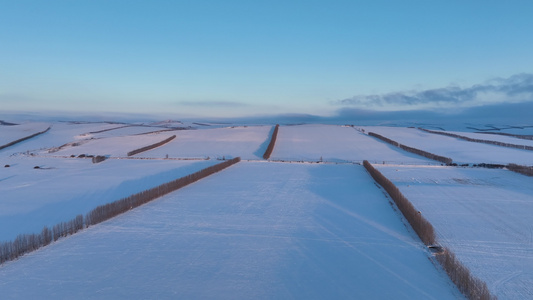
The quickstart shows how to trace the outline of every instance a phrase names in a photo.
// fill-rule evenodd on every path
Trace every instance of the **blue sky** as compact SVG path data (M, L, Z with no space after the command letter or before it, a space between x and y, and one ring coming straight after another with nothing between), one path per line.
M527 1L277 1L48 1L0 0L0 110L36 111L49 110L96 112L101 111L163 114L181 116L233 116L287 113L330 115L345 108L388 110L405 110L421 108L466 107L496 103L532 101L533 45L533 1ZM522 87L522 94L509 91L509 85ZM462 91L476 93L467 99L460 95ZM482 93L479 87L490 87Z

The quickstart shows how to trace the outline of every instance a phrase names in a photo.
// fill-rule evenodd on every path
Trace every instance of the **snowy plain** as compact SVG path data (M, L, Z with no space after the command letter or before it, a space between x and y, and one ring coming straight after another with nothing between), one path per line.
M82 154L89 155L97 155L117 157L126 157L128 152L144 147L152 145L170 138L173 134L165 132L166 133L155 133L139 135L122 136L83 140L78 141L74 144L71 144L56 151L47 151L52 156L69 156L73 155L77 156ZM44 152L40 154L47 154Z
M503 170L441 167L439 163L409 153L358 131L363 128L412 146L466 163L516 163L533 165L533 152L480 144L423 132L414 128L362 127L318 124L281 126L270 162L261 160L273 130L273 125L252 126L188 123L187 129L145 134L184 125L180 122L166 121L147 125L132 124L51 122L51 131L0 151L0 168L0 243L22 233L39 233L43 226L69 220L93 208L191 173L219 162L217 158L241 157L246 160L231 168L109 221L90 228L0 267L0 294L13 298L108 298L345 298L454 299L462 297L439 267L432 263L432 255L406 226L401 216L358 163L365 159L374 163L404 190L416 191L410 199L416 206L428 195L441 194L438 203L426 210L449 213L432 218L423 210L425 216L435 225L440 240L450 248L503 299L523 299L530 295L532 262L531 242L531 178ZM177 138L164 145L126 159L127 152L175 134ZM80 153L110 155L106 161L96 164L87 159L68 157ZM33 130L43 127L43 123L24 125ZM406 176L395 179L396 169L405 171ZM1 134L17 127L1 125ZM471 227L482 233L470 233L462 227ZM2 137L7 140L19 135L10 133ZM401 183L417 177L406 187Z
M103 123L82 123L60 122L55 122L43 124L39 123L28 123L24 126L33 126L33 131L38 132L44 130L49 126L52 128L47 132L43 134L1 150L0 151L0 157L4 157L19 153L34 152L42 152L47 151L53 148L57 148L65 144L78 141L84 139L83 135L89 132L115 128L122 125ZM0 126L0 130L2 130L2 136L7 133L15 130L17 126ZM10 143L16 139L10 139Z
M0 167L0 237L0 241L11 240L21 233L39 233L44 226L52 226L60 222L67 221L79 214L85 214L96 206L117 200L200 170L216 163L216 161L182 161L170 160L110 159L98 164L93 164L90 159L71 158L67 159L17 156L1 160L3 164L9 164L10 168ZM33 169L38 165L40 169Z
M271 134L273 130L273 126L234 126L236 127L212 128L174 131L177 137L168 144L143 154L146 157L163 157L194 158L227 158L240 157L243 159L261 159L269 143Z
M486 133L467 132L449 131L445 132L455 134L462 136L474 139L494 141L511 144L518 145L533 146L533 140L529 140L518 138L511 136L502 135ZM441 132L441 131L435 130Z
M350 126L328 125L311 125L280 126L275 148L271 156L271 160L289 160L318 161L322 158L323 161L343 162L361 162L364 160L375 162L423 164L435 164L436 162L402 150L377 140L362 133Z
M51 125L47 123L39 123L31 122L33 123L28 123L17 125L8 126L4 126L0 125L0 146L2 146L19 139L24 138L45 130Z
M531 178L505 170L443 167L397 166L376 166L379 170L399 187L401 191L434 226L440 243L452 249L459 259L471 270L473 274L486 282L490 290L501 299L530 299L533 295L533 186Z
M533 151L517 149L466 141L456 138L425 132L415 128L390 127L370 126L364 126L363 129L367 132L374 132L407 146L417 148L434 154L452 158L454 162L459 164L472 163L478 164L480 163L501 164L506 165L510 163L533 166Z
M123 215L98 225L4 266L0 271L0 294L11 299L26 299L49 295L55 299L83 298L88 299L345 299L461 299L460 295L443 272L438 270L429 259L427 251L413 233L407 229L382 193L360 165L292 164L257 162L242 162L237 165Z

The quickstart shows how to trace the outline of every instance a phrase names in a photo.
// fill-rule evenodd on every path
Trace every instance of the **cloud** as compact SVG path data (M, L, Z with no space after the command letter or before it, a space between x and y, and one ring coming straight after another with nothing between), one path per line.
M332 102L333 105L353 107L367 109L390 110L430 109L458 107L459 108L465 108L502 103L517 103L533 101L533 74L518 74L505 79L499 78L488 81L484 83L465 88L454 86L443 88L406 92L399 92L377 95L360 95L345 99Z
M240 102L224 101L178 101L180 102L176 102L176 104L184 106L188 106L207 107L229 107L227 108L234 107L243 107L248 106L248 104Z

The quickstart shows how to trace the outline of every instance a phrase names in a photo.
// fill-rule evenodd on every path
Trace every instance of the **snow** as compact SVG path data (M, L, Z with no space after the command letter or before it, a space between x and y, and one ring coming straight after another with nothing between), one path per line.
M81 136L86 139L89 138L104 138L124 136L145 134L155 132L179 132L177 131L169 131L169 128L152 126L144 126L126 125L122 125L115 129L98 132L90 132L82 134Z
M39 233L45 225L52 226L60 222L71 220L78 214L84 214L99 205L117 200L194 172L216 163L215 161L140 160L136 159L118 160L111 159L94 165L90 159L81 159L77 158L67 159L17 156L3 159L0 171L0 225L0 241L13 240L18 234L27 233ZM9 164L10 168L3 168L4 164ZM39 165L42 169L33 169Z
M149 146L167 139L173 135L172 133L154 133L150 134L123 136L84 140L80 140L75 143L64 147L57 151L48 152L55 156L65 156L85 154L110 156L117 157L126 157L128 152L147 146Z
M0 295L4 298L111 298L355 298L454 299L462 297L389 201L361 166L353 163L368 160L391 178L435 227L440 241L447 246L502 299L524 299L532 294L533 246L533 190L531 178L504 170L443 167L438 163L404 151L361 132L373 131L406 145L451 158L458 163L512 163L533 165L533 152L476 143L424 132L414 128L368 127L311 124L280 127L276 145L269 162L262 160L274 126L233 126L225 124L166 121L152 124L73 123L58 122L0 126L0 138L8 142L52 127L48 132L0 151L0 241L11 240L21 233L39 233L44 225L51 226L87 212L95 207L172 180L219 162L213 158L241 156L244 161L224 171L109 221L90 228L0 267ZM127 152L161 141L176 134L174 141L126 159ZM529 145L530 141L501 136L460 132L465 135ZM87 159L69 157L80 154L107 155L111 158L96 165ZM196 128L151 133L176 125Z
M6 126L0 126L0 147L16 140L30 136L39 132L45 131L51 124L45 123L25 123L25 124Z
M529 299L533 293L533 190L532 178L504 170L442 167L396 166L377 166L378 169L399 187L402 192L435 227L440 243L452 249L460 260L478 277L486 282L490 290L501 299Z
M477 164L482 163L501 164L506 165L510 163L525 165L533 165L533 151L510 148L467 141L451 137L425 132L415 128L389 127L367 126L362 128L367 132L374 132L407 146L412 147L429 152L434 154L452 158L455 163L462 164L468 163Z
M224 128L188 130L173 131L172 134L176 134L176 139L161 147L142 154L145 157L157 157L161 158L166 156L184 158L204 158L208 157L213 158L227 158L240 157L243 159L261 159L270 141L271 131L273 131L273 126L254 126L246 127L228 127Z
M516 145L520 145L533 146L533 140L520 139L515 137L495 134L483 133L462 132L448 131L446 132L474 139L494 141Z
M27 152L42 151L61 146L68 143L80 140L79 135L87 132L108 129L120 126L116 124L100 123L76 123L54 122L51 125L51 129L45 133L30 139L1 150L0 151L0 157L9 156L16 153ZM50 124L42 125L42 123L28 123L35 128L33 133L45 130ZM11 131L14 126L0 126L0 130Z
M314 125L280 126L276 143L274 150L271 156L271 160L319 161L321 157L323 161L330 161L337 162L352 161L361 162L365 160L376 162L423 164L434 164L434 161L407 152L377 140L364 134L349 126L327 125Z
M305 299L453 299L462 298L443 272L434 266L421 242L409 231L361 165L267 163L263 162L242 162L226 170L104 223L97 225L3 266L0 272L0 295L10 299L46 298L63 299L81 298L90 299L284 299L296 298Z

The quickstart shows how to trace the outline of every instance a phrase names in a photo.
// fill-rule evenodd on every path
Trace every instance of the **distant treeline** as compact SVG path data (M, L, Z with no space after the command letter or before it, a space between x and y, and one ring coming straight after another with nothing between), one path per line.
M373 132L368 132L368 135L375 137L388 143L395 146L400 148L406 151L434 160L444 163L448 165L452 164L452 159L447 157L437 155L415 148L400 144L400 143Z
M498 135L509 136L521 139L528 140L533 140L533 135L524 135L514 134L499 132L477 132L475 133L486 134L494 134ZM522 127L521 129L523 129Z
M424 244L431 246L435 244L436 240L436 236L432 224L424 218L421 214L393 183L367 161L362 162L364 166L377 183L381 185L387 192ZM469 269L458 260L453 252L446 248L443 248L441 253L436 254L437 259L452 281L463 294L469 299L492 300L497 298L491 295L485 282L484 282L472 275Z
M21 142L32 138L41 134L45 133L51 129L51 127L49 127L45 130L40 132L38 132L32 135L16 140L4 145L0 146L0 150L11 146Z
M222 170L240 161L240 156L217 164L191 174L158 186L113 202L99 206L87 213L85 217L82 214L67 222L62 222L55 225L51 228L45 226L40 234L23 234L19 235L12 241L4 242L0 242L0 264L9 261L14 260L23 255L45 246L58 239L75 233L83 229L107 220L127 211L167 194Z
M529 176L533 176L533 166L526 166L514 164L510 164L506 166L509 170L525 175Z
M136 154L150 150L163 145L171 141L175 138L176 138L176 135L174 135L160 142L147 146L131 151L127 153L127 156L132 156Z
M505 147L514 148L533 151L533 146L522 145L506 143L490 140L476 139L448 132L436 131L431 130L422 128L417 128L420 130L430 133L443 135L452 137L464 140L471 142L474 142L487 144L501 146Z
M269 159L273 151L276 141L279 128L279 124L276 124L269 144L263 156L264 159Z

